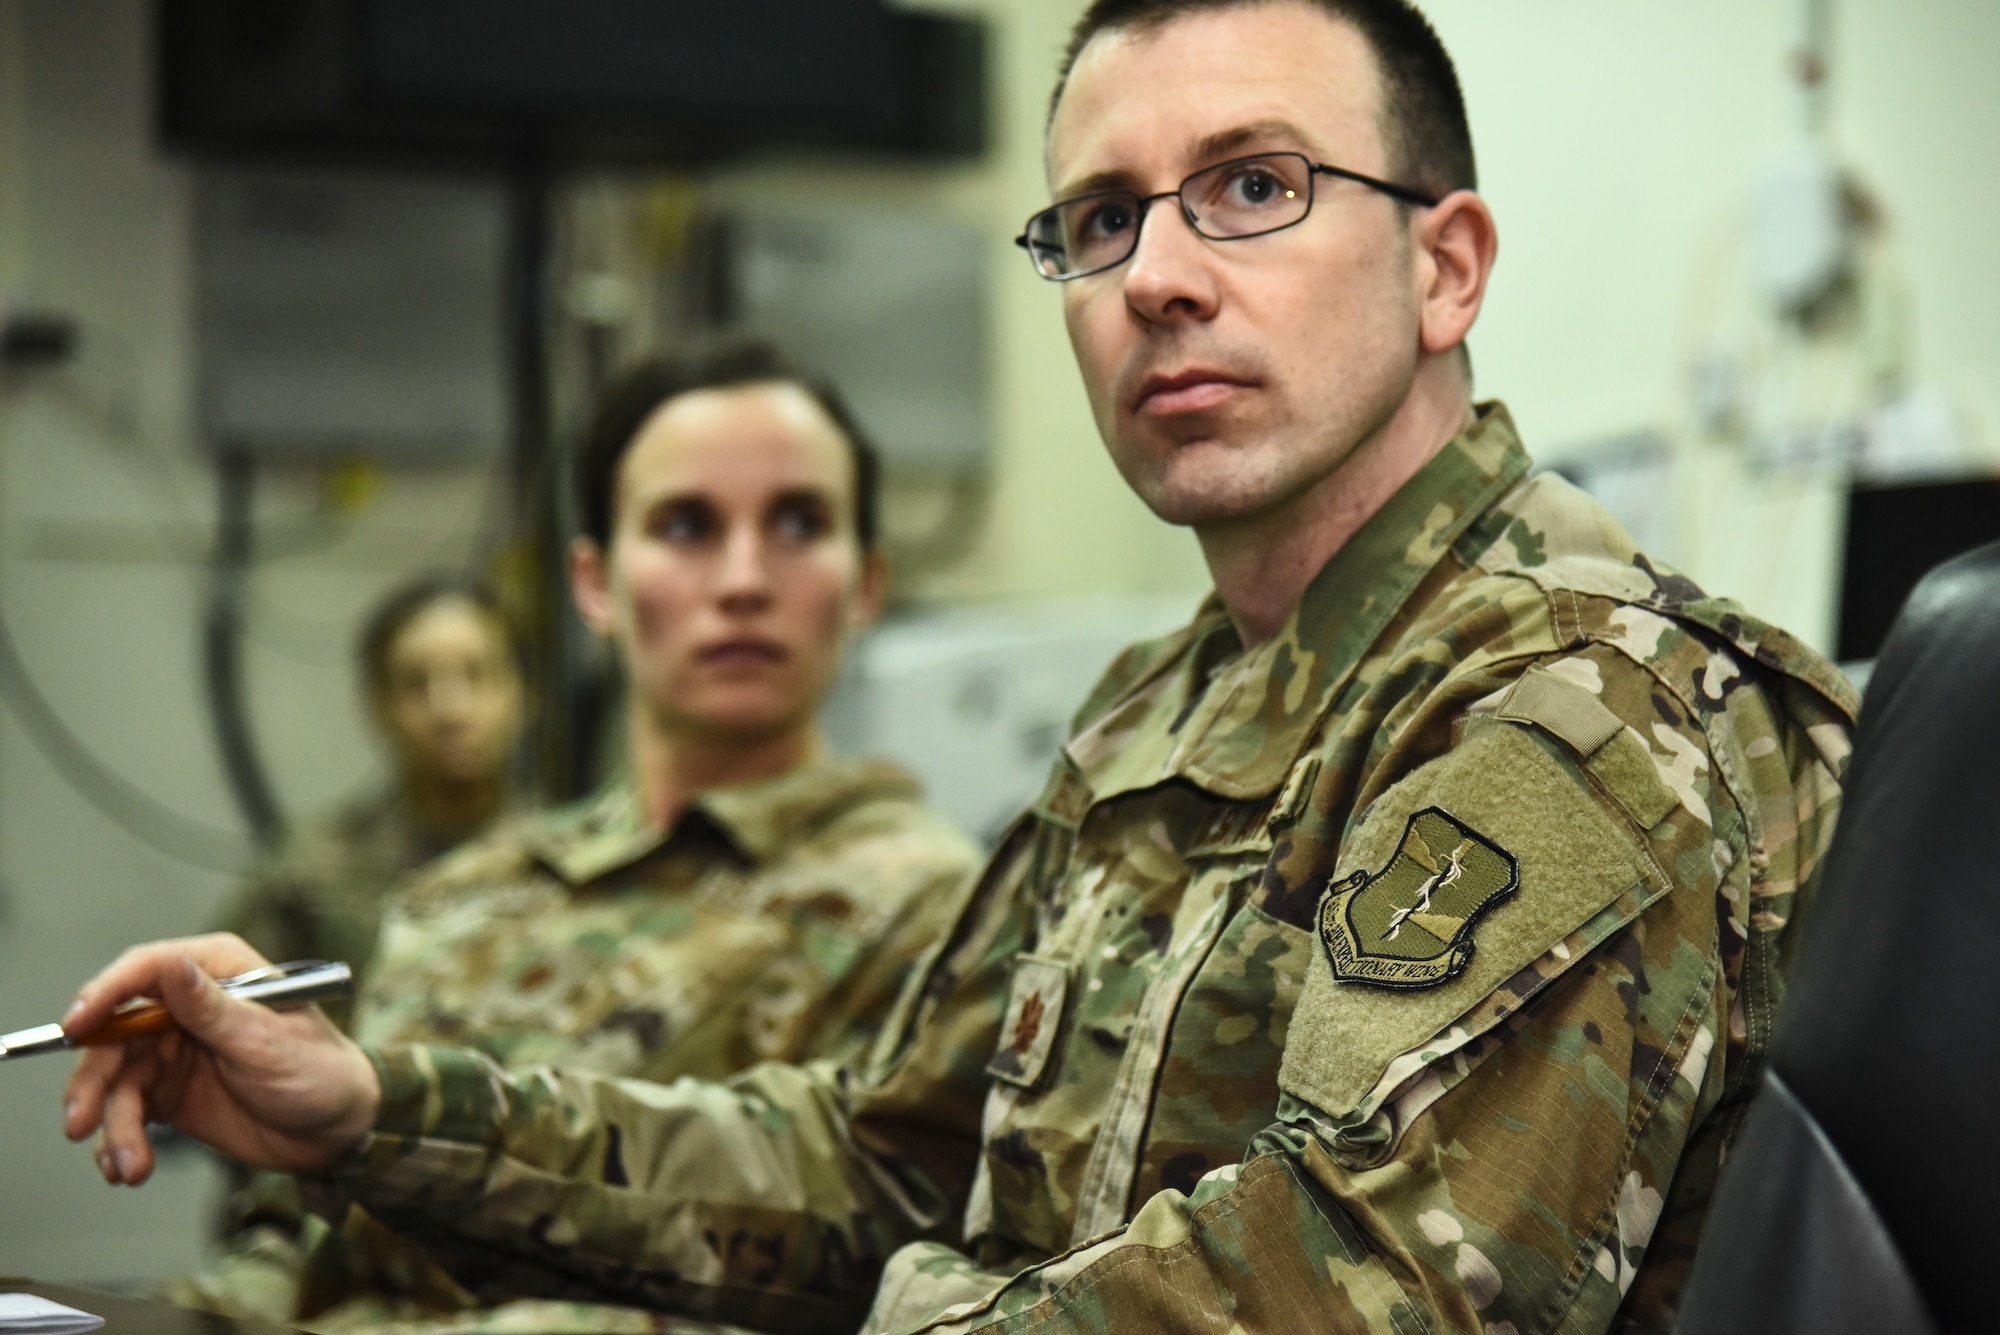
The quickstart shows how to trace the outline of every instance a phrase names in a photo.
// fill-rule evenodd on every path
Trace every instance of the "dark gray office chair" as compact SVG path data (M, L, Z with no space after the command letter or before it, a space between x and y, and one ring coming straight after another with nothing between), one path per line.
M1867 690L1840 822L1797 975L1760 1092L1725 1166L1681 1310L1678 1335L1839 1335L2000 1329L2000 981L2000 543L1940 565L1912 594L1889 637Z

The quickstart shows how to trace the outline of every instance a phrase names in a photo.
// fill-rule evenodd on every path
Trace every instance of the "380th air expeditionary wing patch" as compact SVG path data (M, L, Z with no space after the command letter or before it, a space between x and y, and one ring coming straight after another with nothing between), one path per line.
M1513 855L1434 805L1410 816L1395 855L1379 873L1357 872L1331 887L1321 903L1317 925L1336 979L1391 988L1428 988L1444 983L1462 973L1474 954L1473 927L1481 917L1519 887L1518 865Z

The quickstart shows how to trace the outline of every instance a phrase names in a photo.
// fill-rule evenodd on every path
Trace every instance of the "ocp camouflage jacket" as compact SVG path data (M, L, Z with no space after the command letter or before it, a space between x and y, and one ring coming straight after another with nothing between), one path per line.
M435 1046L375 1050L385 1096L375 1133L340 1176L381 1216L506 1260L516 1291L630 1301L774 1329L846 1330L870 1302L872 1328L1534 1333L1668 1327L1714 1179L1782 1002L1797 915L1831 835L1856 699L1842 676L1798 642L1650 562L1594 503L1553 475L1532 476L1505 410L1490 406L1366 524L1317 577L1280 635L1245 649L1213 600L1183 632L1125 653L1087 704L1043 794L998 851L858 1077L825 1066L762 1065L730 1084L656 1086L555 1071L505 1075L480 1056Z
M701 790L667 830L649 825L635 779L621 775L588 800L513 823L445 858L390 901L375 959L356 1000L354 1035L363 1043L451 1043L477 1047L508 1067L554 1063L622 1076L722 1079L759 1060L854 1059L867 1049L916 956L951 919L946 905L978 869L978 855L963 835L923 803L915 777L885 760L819 757L762 782Z
M354 1032L363 1043L458 1043L509 1067L547 1063L619 1076L722 1079L764 1059L854 1061L865 1053L919 957L946 928L979 859L965 838L923 803L916 779L885 761L818 757L765 781L700 791L667 830L651 826L629 773L572 806L518 818L447 856L389 899L377 952L355 1003ZM164 1289L170 1300L234 1316L332 1330L382 1330L393 1321L417 1328L498 1331L524 1313L479 1311L496 1282L463 1258L446 1274L435 1259L361 1213L332 1211L337 1231L307 1215L291 1178L263 1173L235 1193L227 1249ZM635 1314L592 1310L575 1316L594 1332L629 1328ZM539 1312L537 1335L550 1335L550 1313Z

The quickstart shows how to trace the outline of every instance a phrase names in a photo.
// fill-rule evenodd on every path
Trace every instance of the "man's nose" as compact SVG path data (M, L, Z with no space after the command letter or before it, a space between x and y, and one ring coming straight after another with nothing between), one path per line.
M1182 318L1204 319L1214 314L1217 297L1211 244L1199 235L1188 220L1177 195L1148 201L1133 254L1127 261L1122 276L1127 304L1143 319L1152 322Z

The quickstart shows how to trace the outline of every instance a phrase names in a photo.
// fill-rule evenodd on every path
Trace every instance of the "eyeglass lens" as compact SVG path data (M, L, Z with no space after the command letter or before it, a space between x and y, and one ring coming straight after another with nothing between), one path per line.
M1183 210L1198 233L1216 240L1246 237L1287 227L1303 219L1311 204L1312 174L1309 162L1301 155L1277 154L1222 163L1187 177L1177 193ZM1097 193L1061 203L1034 216L1027 230L1030 254L1044 276L1063 277L1096 271L1121 263L1135 250L1144 208L1139 197L1129 191Z

